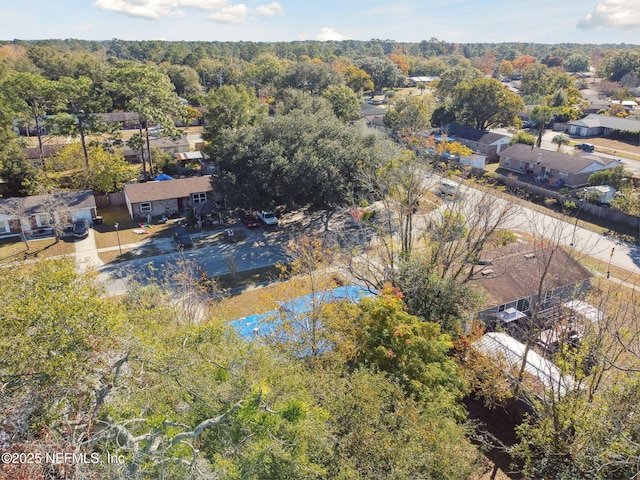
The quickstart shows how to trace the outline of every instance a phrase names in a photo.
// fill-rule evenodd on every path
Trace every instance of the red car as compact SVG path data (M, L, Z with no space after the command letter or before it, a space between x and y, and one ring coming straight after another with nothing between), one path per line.
M260 227L261 224L259 220L255 214L250 212L242 211L240 214L240 218L241 220L247 228L256 228Z

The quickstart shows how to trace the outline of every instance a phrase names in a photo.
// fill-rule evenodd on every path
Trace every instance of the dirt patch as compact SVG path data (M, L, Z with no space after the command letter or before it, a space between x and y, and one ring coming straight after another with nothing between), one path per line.
M513 458L502 448L497 445L512 446L517 442L513 423L509 421L506 411L494 411L485 407L482 401L468 397L464 401L467 408L469 419L477 422L478 426L477 430L478 436L493 444L493 446L481 445L485 452L485 458L483 464L470 480L519 480L523 478L513 467Z

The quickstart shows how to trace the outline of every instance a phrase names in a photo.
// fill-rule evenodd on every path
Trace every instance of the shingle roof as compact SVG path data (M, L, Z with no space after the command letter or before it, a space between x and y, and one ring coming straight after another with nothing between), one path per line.
M42 147L42 152L45 158L48 158L57 155L58 152L67 145L61 144L43 144ZM41 156L41 152L39 147L26 147L22 149L22 150L25 155L26 159L31 160L39 159Z
M130 203L135 203L166 200L188 197L192 194L211 191L212 187L210 182L211 176L200 176L198 177L193 177L163 181L154 181L142 183L125 185L124 192Z
M498 251L491 251L483 252L481 259L484 263L491 262L492 265L481 268L476 267L476 272L468 284L482 289L486 294L485 308L501 305L539 293L541 278L544 272L543 291L550 291L561 287L587 281L592 275L587 269L575 260L564 249L543 245L533 245L524 243L510 245Z
M95 114L99 119L104 122L137 122L139 118L139 114L135 112L111 112L109 113L101 113Z
M569 155L549 150L547 150L523 144L514 144L501 152L499 157L507 157L533 164L539 163L540 165L548 168L552 168L566 172L575 174L586 171L595 164L612 168L623 163L615 159L602 157L590 153L582 152L575 155Z
M42 195L30 196L22 198L6 198L0 199L0 211L4 211L11 210L16 201L23 201L22 210L21 214L30 215L38 213L43 213L43 205L50 204L54 202L65 206L71 210L94 208L96 207L95 197L92 190L87 190L83 191L79 191L58 193L49 195Z
M640 120L635 120L624 118L609 116L594 114L590 114L582 119L569 122L569 125L573 125L581 127L593 128L598 127L602 127L614 130L635 132L640 130Z
M446 129L448 135L465 139L486 145L491 145L502 140L509 138L508 136L488 131L479 130L474 128L451 123Z

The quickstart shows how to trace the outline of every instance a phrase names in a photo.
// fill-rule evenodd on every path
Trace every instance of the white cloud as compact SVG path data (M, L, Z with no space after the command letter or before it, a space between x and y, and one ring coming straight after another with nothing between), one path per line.
M250 12L249 8L242 4L224 7L218 12L211 14L208 18L218 23L233 24L242 23Z
M284 10L280 3L275 2L265 5L260 5L252 9L243 4L230 5L228 0L94 0L93 6L100 9L121 13L133 17L139 17L151 19L157 19L168 16L181 17L186 15L185 11L180 8L196 8L213 12L207 17L213 21L220 23L235 24L244 22L249 14L257 16L271 17L284 14Z
M178 9L181 7L189 7L210 10L223 7L227 4L227 0L95 0L93 6L103 10L113 11L135 17L140 17L152 19L157 19L166 16L181 16L185 13Z
M262 5L257 7L253 9L252 13L257 16L266 16L271 17L277 15L283 15L284 11L283 7L278 3L272 3L268 5Z
M640 27L640 0L602 0L598 5L582 19L578 23L578 28L587 30L602 27L607 27L615 29L631 29Z
M320 33L317 35L317 39L321 41L327 41L331 40L336 41L345 40L349 38L337 32L334 28L324 27L320 29Z

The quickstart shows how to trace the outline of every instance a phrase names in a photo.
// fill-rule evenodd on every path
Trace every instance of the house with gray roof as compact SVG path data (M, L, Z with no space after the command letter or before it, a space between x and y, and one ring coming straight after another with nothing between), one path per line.
M640 120L636 120L625 118L595 114L590 114L581 119L568 122L569 129L568 134L583 137L606 136L614 132L630 132L640 134Z
M220 200L214 197L211 184L211 175L193 177L131 184L124 185L125 202L132 219L146 221L150 217L170 216L171 212L180 212L185 211L202 202Z
M92 190L85 190L32 196L6 198L0 199L0 237L8 237L24 235L29 239L54 235L55 231L59 232L71 227L76 220L85 219L92 225L97 215L95 198Z
M450 140L458 142L466 146L475 152L485 156L488 163L497 162L501 151L508 146L511 139L509 136L488 131L480 130L470 127L454 124L450 124L441 129L443 134L446 133Z
M167 153L174 155L177 153L184 153L190 151L190 145L187 136L185 135L175 140L169 137L151 138L149 141L149 147L152 149L159 149ZM123 149L123 155L127 161L134 162L140 162L142 159L140 150L135 150L126 145Z
M500 153L499 165L506 170L529 175L538 181L543 181L555 185L563 185L573 188L581 187L587 185L589 177L595 172L612 169L623 164L619 160L601 157L592 153L580 151L573 155L569 155L554 151L546 150L523 144L514 144Z

